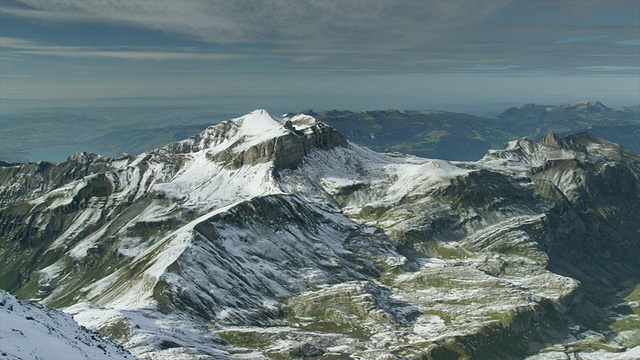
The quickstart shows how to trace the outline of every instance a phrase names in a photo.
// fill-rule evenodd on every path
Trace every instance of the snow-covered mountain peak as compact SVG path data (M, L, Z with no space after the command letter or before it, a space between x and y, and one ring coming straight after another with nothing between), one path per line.
M241 117L230 120L240 125L237 135L242 136L261 136L274 130L279 130L282 126L281 122L272 117L266 110L258 109Z
M347 142L344 136L335 130L307 115L299 115L277 119L264 110L256 110L248 114L211 126L201 133L182 141L172 143L164 147L163 151L175 154L183 154L205 152L208 160L218 163L228 169L237 169L245 165L253 165L273 162L276 167L295 167L301 159L313 148L328 149L338 146L346 146Z
M258 143L287 134L288 130L283 125L285 124L272 117L266 110L256 110L243 116L228 120L209 127L201 133L190 137L184 140L168 144L164 149L172 153L192 153L204 150L208 150L214 152L222 152L244 143Z
M512 166L526 168L532 166L540 166L546 161L550 160L580 158L587 156L586 149L577 142L572 137L558 138L555 134L551 133L537 143L527 138L522 138L508 143L503 150L490 150L479 162L496 166Z
M567 160L571 161L599 163L606 163L612 159L629 161L638 164L638 156L632 152L619 145L604 140L586 132L581 132L563 137L559 137L551 133L537 143L527 138L522 138L508 143L503 150L490 150L479 162L497 170L506 167L525 170L531 167L547 167L549 163Z
M567 107L581 108L585 108L589 107L602 109L604 110L609 108L599 101L579 101L581 102L576 102L568 105Z
M319 123L313 116L302 114L291 115L286 114L281 117L275 117L263 109L257 109L243 116L229 120L229 122L234 123L239 126L238 132L234 134L235 136L248 137L259 136L264 137L264 135L275 130L281 131L285 130L292 131L298 131L307 129Z

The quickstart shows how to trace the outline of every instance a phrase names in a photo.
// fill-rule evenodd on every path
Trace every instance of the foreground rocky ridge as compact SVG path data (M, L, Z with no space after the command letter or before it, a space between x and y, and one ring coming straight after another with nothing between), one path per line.
M80 327L69 315L56 310L48 309L41 305L19 300L4 290L0 290L0 313L2 321L0 323L0 353L3 358L12 360L29 359L85 359L105 358L121 360L127 359L132 360L137 359L124 349L110 341L103 339L97 334Z
M551 136L538 143L522 139L490 152L478 162L451 162L377 153L347 142L340 133L304 114L277 120L261 110L242 117L213 126L196 136L138 156L113 159L80 153L59 165L41 163L1 168L0 257L3 262L0 287L70 313L82 324L116 340L137 355L148 358L346 356L358 358L413 357L507 358L541 353L589 353L597 349L611 354L638 348L638 309L633 290L640 276L638 235L640 231L640 156L583 132L561 139Z

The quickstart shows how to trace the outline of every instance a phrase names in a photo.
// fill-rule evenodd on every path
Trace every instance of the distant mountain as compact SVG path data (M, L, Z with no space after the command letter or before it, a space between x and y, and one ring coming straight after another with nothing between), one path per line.
M490 149L499 148L512 139L526 137L538 141L551 132L564 136L577 132L586 131L640 153L640 114L629 109L613 109L596 101L557 106L529 104L510 108L495 117L485 117L438 110L390 110L353 112L346 110L335 110L319 112L307 111L302 113L312 115L343 133L349 140L379 151L407 153L422 157L452 160L478 160ZM107 109L87 109L74 111L3 115L3 130L0 134L0 160L11 163L26 162L28 158L61 152L56 158L63 158L83 148L103 154L138 154L202 131L225 117L220 113L198 109L155 109L144 108L131 110ZM55 148L63 145L73 145L73 149Z
M402 112L397 110L353 112L335 110L326 112L314 113L308 113L340 131L350 140L378 151L394 151L433 158L440 158L452 160L477 160L491 147L501 147L507 140L517 137L509 132L496 128L495 120L471 115L434 110L406 111Z
M380 154L349 141L346 135L304 113L277 119L260 109L247 115L217 124L194 136L142 154L114 159L80 152L59 165L42 162L0 168L0 287L73 315L77 322L121 344L137 356L152 359L201 358L388 358L473 359L633 357L639 354L640 272L640 155L585 132L559 138L551 133L538 142L525 138L509 142L500 150L491 150L476 162L451 162L398 154ZM449 124L483 122L474 117L425 111L412 114L387 111L373 114L340 112L321 116L348 117L389 127L401 135L401 124L413 115L436 123L449 116Z
M84 359L97 359L132 360L136 358L120 346L102 338L97 334L80 327L69 315L55 310L48 309L41 305L19 300L5 291L0 289L0 354L2 358L14 360L25 359L79 360Z
M541 136L549 133L552 129L558 132L579 131L591 126L617 126L630 122L635 125L640 121L640 116L636 113L627 109L612 109L607 107L601 103L596 101L590 102L580 102L568 105L554 106L543 106L531 104L525 105L520 108L510 108L501 114L496 118L514 122L525 130Z
M506 142L518 137L527 137L538 141L551 132L566 135L582 131L587 131L638 152L640 151L640 114L627 109L611 109L599 102L594 101L558 106L550 106L529 104L518 108L514 107L506 110L495 119L437 110L407 111L400 112L396 110L352 112L335 110L317 113L309 111L304 112L314 116L345 134L348 139L378 151L396 151L431 158L439 158L451 160L478 160L490 149L502 147Z
M633 111L637 113L640 113L640 104L638 105L630 106L623 108L625 109Z
M211 124L230 117L225 113L197 108L184 109L178 108L157 107L155 108L141 108L53 109L45 111L1 115L2 129L0 133L0 160L8 162L27 162L34 150L42 149L46 153L51 147L75 145L80 148L93 149L102 154L138 153L160 147L169 142L179 140L203 130ZM68 153L64 158L72 154Z

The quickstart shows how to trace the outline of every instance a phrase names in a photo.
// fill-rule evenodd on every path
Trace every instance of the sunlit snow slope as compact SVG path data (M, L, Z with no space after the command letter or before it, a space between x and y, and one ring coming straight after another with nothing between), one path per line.
M70 316L59 311L48 309L40 305L28 303L17 299L4 290L0 290L0 355L3 359L18 360L35 359L52 360L109 359L136 359L132 355L121 347L102 338L97 334L80 327Z

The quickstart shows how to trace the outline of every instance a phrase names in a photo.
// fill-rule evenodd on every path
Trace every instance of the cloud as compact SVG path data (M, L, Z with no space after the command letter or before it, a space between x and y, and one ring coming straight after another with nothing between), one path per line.
M582 35L580 36L572 37L559 40L552 42L555 44L562 44L581 43L585 43L597 41L602 40L609 38L609 36L602 35L598 36L590 36Z
M514 65L506 65L502 66L490 65L478 65L478 66L463 68L456 68L452 70L472 73L476 72L480 72L484 73L488 72L490 73L495 72L499 73L500 72L514 72L515 70L520 68L520 66Z
M630 40L621 41L614 44L616 45L621 46L640 46L640 39L632 39Z
M263 0L237 0L233 1L207 0L172 1L166 0L82 0L19 0L12 6L3 6L0 11L9 15L51 22L97 22L122 24L158 30L211 43L266 43L277 44L283 47L309 45L314 46L343 45L364 47L374 43L392 45L397 48L420 45L431 39L443 36L448 30L472 26L508 5L508 1L406 1L333 0L317 1Z
M48 77L47 75L43 75L25 74L0 74L0 77L7 78L41 78Z
M594 66L580 67L579 69L581 70L599 72L626 72L640 74L640 66L607 66L601 65L603 66Z
M8 0L0 4L0 15L17 17L31 21L81 27L87 24L99 24L124 28L151 30L171 35L174 39L200 42L199 49L155 48L133 48L125 46L107 48L66 46L56 48L52 45L37 44L37 48L21 48L13 52L17 55L44 55L86 58L113 58L131 60L194 60L273 59L297 69L344 71L376 70L425 73L452 72L472 73L527 72L532 74L580 72L592 74L588 67L612 69L637 65L637 53L640 4L634 1L554 1L502 0L466 1L378 0L108 0Z
M79 46L63 46L42 44L31 40L9 37L0 37L0 47L3 55L35 55L65 57L76 58L110 58L137 61L145 60L168 61L174 60L207 61L213 61L234 60L246 58L248 55L227 53L219 53L184 51L180 49L176 49L172 51L164 50L159 50L155 47L133 47L125 48L103 47Z

